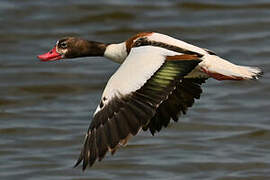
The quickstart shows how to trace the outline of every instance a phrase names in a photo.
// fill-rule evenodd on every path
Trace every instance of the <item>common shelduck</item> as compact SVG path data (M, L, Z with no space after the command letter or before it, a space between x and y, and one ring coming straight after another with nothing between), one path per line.
M189 44L185 42L163 34L152 32L142 32L119 44L107 44L74 37L67 37L58 41L53 49L47 53L38 56L39 60L46 61L91 56L103 56L115 62L123 64L119 68L109 80L104 90L100 103L93 115L93 118L86 134L82 150L75 167L83 161L83 170L88 166L92 166L96 160L102 160L108 150L113 154L119 146L124 146L130 137L136 135L141 129L145 131L149 130L153 135L163 127L167 127L171 119L177 122L179 116L186 113L187 109L194 103L194 99L199 99L202 92L201 85L206 79L211 77L218 80L240 80L257 79L262 75L262 71L256 67L241 66L233 64L218 56L212 51Z

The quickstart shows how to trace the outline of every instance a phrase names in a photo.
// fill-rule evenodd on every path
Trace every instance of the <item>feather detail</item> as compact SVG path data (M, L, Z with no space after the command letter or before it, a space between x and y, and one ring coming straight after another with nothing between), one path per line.
M169 96L176 88L177 84L182 78L196 67L201 61L197 58L192 60L165 60L163 64L158 69L144 84L142 87L128 94L122 94L118 93L108 100L104 107L99 110L95 114L87 132L81 153L75 166L79 165L83 160L83 170L88 166L92 166L97 159L101 160L105 155L108 150L113 154L114 154L120 145L125 145L130 137L132 135L136 135L142 127L146 127L157 112L157 108L165 101L169 98ZM155 130L160 130L164 124L167 126L172 115L163 108L159 110L160 117L165 118L164 122L161 122L158 118L154 123ZM169 78L161 78L163 77L171 77Z

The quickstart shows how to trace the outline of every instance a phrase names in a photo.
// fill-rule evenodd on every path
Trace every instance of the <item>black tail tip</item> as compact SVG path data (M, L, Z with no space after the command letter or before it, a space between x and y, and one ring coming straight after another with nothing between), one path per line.
M257 73L253 76L252 75L252 79L255 79L256 80L262 77L263 77L264 72L262 71L261 71Z

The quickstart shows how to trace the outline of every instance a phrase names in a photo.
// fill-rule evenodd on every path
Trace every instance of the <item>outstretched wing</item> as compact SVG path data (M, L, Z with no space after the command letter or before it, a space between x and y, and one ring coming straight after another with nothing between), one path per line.
M94 114L94 117L86 134L84 144L78 160L75 167L83 161L83 170L88 166L92 166L97 159L102 160L107 151L114 153L119 145L125 145L130 137L136 135L140 129L147 126L155 115L160 105L168 99L169 95L174 92L178 83L202 61L195 55L186 55L158 47L145 46L141 47L133 48L127 58L114 75L110 78L102 96L101 102Z

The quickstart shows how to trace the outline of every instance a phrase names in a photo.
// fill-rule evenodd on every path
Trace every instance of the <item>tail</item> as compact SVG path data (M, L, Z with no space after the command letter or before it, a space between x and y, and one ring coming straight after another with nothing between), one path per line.
M209 76L214 78L218 80L243 80L254 79L258 79L263 75L263 71L259 68L257 67L253 67L236 65L225 60L217 56L208 56L204 61L204 62L201 67L202 70Z
M244 79L259 79L261 76L262 78L263 72L260 68L256 67L244 66L238 66L239 70L239 74L241 74L241 77Z

